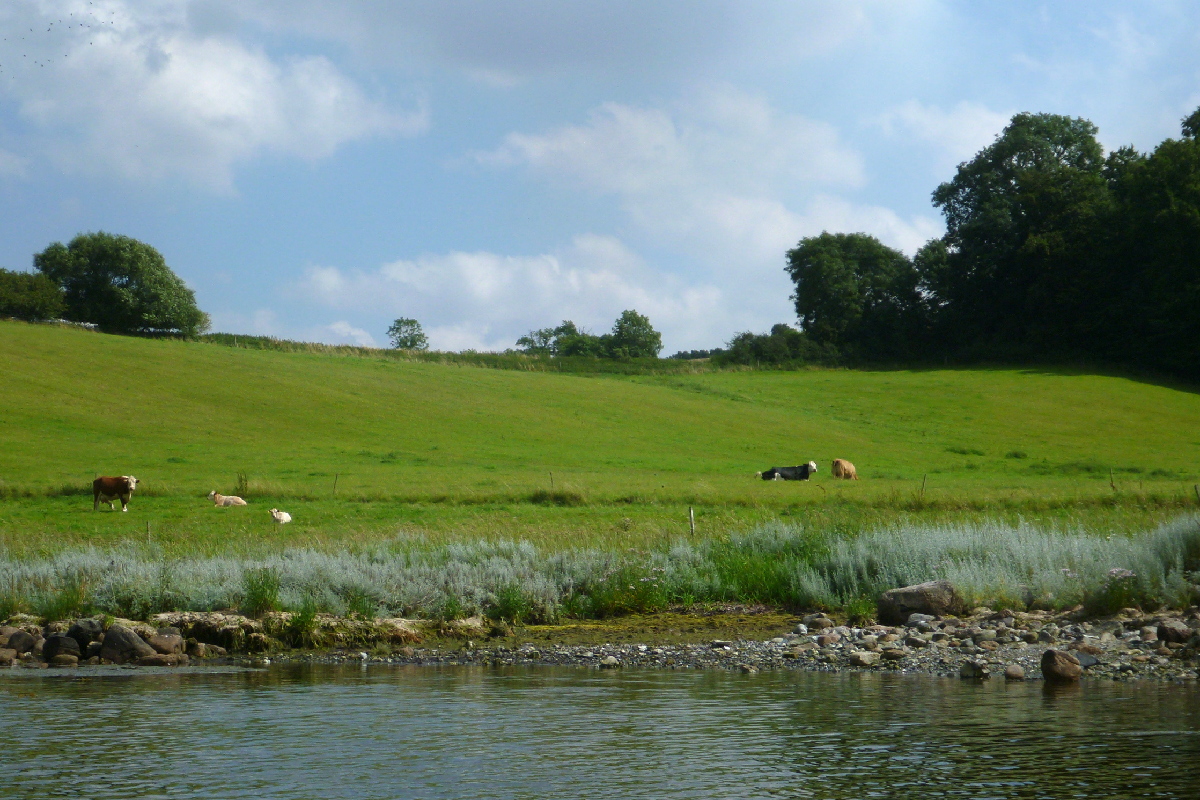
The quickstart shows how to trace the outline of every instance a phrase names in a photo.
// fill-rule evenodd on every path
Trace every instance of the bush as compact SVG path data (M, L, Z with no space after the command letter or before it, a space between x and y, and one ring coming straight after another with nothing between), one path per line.
M239 609L244 615L254 617L260 616L267 612L279 610L280 575L276 569L265 567L245 570L243 577L244 596Z
M52 280L41 274L15 272L0 268L0 316L7 316L30 321L35 321L62 318L66 307L63 292Z

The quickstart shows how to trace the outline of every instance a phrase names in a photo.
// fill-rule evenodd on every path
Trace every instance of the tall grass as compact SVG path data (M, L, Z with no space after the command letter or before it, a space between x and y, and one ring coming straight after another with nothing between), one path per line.
M1200 567L1200 516L1192 515L1135 536L1103 536L989 522L958 525L885 527L850 539L801 526L770 523L745 533L649 550L604 551L585 549L546 553L525 542L480 542L434 546L411 540L397 540L355 551L320 552L300 547L262 558L195 558L164 562L153 548L83 549L23 561L0 554L0 594L13 609L26 597L48 617L83 607L80 603L46 604L32 598L70 595L71 587L86 587L87 607L107 613L144 616L161 609L208 610L237 607L249 615L280 608L312 614L318 610L344 615L398 615L443 619L480 613L515 622L545 622L564 616L599 617L662 609L672 604L718 602L763 603L794 609L819 608L843 611L861 619L881 591L933 579L949 579L971 605L1059 609L1084 604L1098 614L1128 605L1182 607L1196 599Z

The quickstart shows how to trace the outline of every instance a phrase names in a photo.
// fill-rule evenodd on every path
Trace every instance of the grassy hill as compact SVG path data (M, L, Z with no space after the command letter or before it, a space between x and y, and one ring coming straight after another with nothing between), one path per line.
M1105 524L1140 525L1196 503L1192 488L1200 471L1200 394L1114 376L1022 369L894 371L714 371L691 374L585 375L492 369L360 356L236 349L216 344L118 337L71 329L0 321L0 543L17 552L80 543L114 544L134 538L207 550L258 543L352 543L414 530L437 536L520 536L545 543L631 545L686 532L689 505L709 532L784 515L849 527L911 514L1091 515ZM134 474L143 480L128 514L91 513L90 483L95 474ZM813 460L822 470L810 483L757 482L754 471ZM215 510L203 498L208 491L237 492L240 473L249 508ZM862 481L834 481L827 471L834 456L854 461ZM293 513L296 523L273 528L265 511L275 504Z

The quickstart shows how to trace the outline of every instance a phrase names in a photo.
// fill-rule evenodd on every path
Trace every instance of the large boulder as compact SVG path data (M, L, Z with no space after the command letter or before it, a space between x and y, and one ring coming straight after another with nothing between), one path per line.
M185 644L184 640L179 634L164 634L160 633L149 638L148 643L157 653L164 654L178 654L184 652Z
M15 650L7 648L0 648L0 666L12 666L17 659L18 655Z
M939 580L890 590L883 593L878 600L879 619L888 624L903 625L914 613L934 616L940 616L960 613L963 609L963 603L950 581Z
M1159 624L1156 632L1158 640L1170 643L1186 643L1192 636L1194 631L1180 620L1174 619L1168 619Z
M156 651L131 629L119 624L113 624L105 634L101 647L100 657L116 664L120 664L135 661L145 656L154 655Z
M26 631L18 629L10 634L7 642L6 647L13 650L19 655L29 652L33 650L37 640L34 636Z
M1042 654L1041 667L1045 680L1051 682L1072 682L1078 680L1082 672L1082 668L1078 659L1066 651L1048 649Z
M78 659L82 653L77 640L65 633L51 633L45 640L42 655L47 662L52 662L57 655L69 655Z
M104 632L100 621L93 619L81 619L73 622L67 631L67 635L74 639L78 643L80 652L86 654L89 644L99 641L103 638Z

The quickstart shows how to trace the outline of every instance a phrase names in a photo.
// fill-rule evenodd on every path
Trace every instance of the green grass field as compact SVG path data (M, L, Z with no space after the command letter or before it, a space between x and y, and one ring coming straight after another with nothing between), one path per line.
M587 375L450 365L375 356L237 349L215 344L110 336L68 328L0 321L0 544L12 554L46 552L83 544L153 543L170 551L213 553L309 545L330 549L416 534L435 541L481 538L526 539L547 548L648 546L688 534L687 508L696 509L698 534L724 533L772 519L799 520L850 531L914 518L936 522L987 516L1104 530L1140 530L1198 505L1193 486L1200 481L1200 393L1113 376L1030 369L851 371L699 371L679 374ZM143 481L126 514L91 511L90 482L96 474L134 474ZM754 471L813 459L821 470L809 483L758 481ZM204 498L209 490L236 493L242 474L247 508L215 509ZM862 480L836 481L827 472L834 456L853 460ZM272 505L292 512L296 522L280 529L267 516Z

